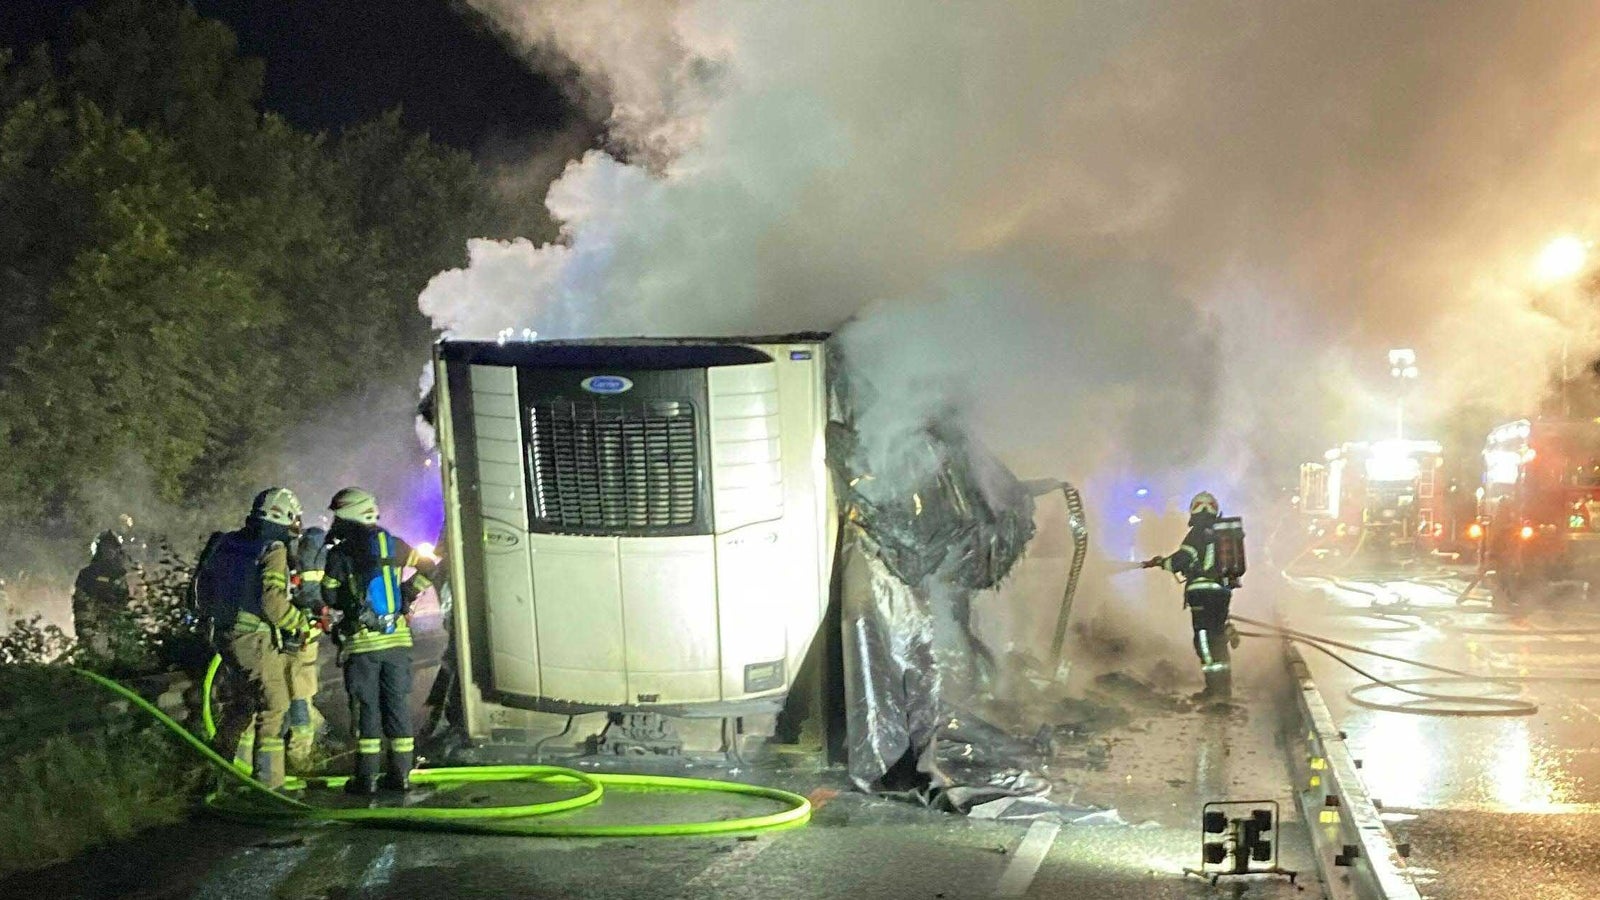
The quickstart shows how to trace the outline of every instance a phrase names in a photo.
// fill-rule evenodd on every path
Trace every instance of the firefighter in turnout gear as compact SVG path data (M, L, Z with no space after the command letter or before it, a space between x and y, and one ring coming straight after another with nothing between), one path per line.
M90 563L77 574L72 597L74 628L78 642L98 664L132 660L138 648L128 647L133 630L130 606L134 598L131 567L121 539L114 531L106 530L98 535L92 545Z
M375 496L359 487L339 490L329 505L334 514L323 581L323 599L342 615L336 632L344 658L345 685L351 700L358 738L356 770L345 789L353 794L372 795L380 786L394 790L408 790L415 748L408 704L412 677L412 644L408 616L415 596L432 585L434 562L378 525L379 511ZM388 769L380 784L385 739L388 743ZM410 580L400 581L404 569L416 570Z
M288 679L289 659L309 638L310 625L304 613L291 602L289 549L301 527L301 505L293 493L285 488L270 488L257 495L243 529L211 536L197 566L193 594L200 612L211 624L215 643L223 660L227 700L214 742L220 753L250 760L254 778L277 790L285 784L284 735L291 699Z
M1216 497L1208 492L1201 492L1190 503L1189 531L1177 551L1165 557L1157 556L1143 563L1148 568L1159 568L1172 573L1184 582L1184 603L1191 613L1195 651L1200 661L1206 687L1200 698L1210 700L1227 700L1231 695L1231 647L1237 644L1237 637L1228 619L1233 583L1222 575L1219 567L1217 535L1214 528L1221 513Z
M315 766L314 749L317 735L326 722L314 704L319 687L318 661L323 642L321 638L327 628L327 607L321 594L327 549L325 528L313 527L305 530L294 545L291 562L292 602L307 616L313 627L302 647L287 657L287 677L291 696L286 731L288 768L299 774L310 774Z

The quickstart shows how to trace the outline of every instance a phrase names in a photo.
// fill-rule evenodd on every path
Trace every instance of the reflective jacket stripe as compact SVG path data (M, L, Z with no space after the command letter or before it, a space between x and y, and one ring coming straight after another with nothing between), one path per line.
M257 632L270 631L271 627L259 617L251 613L241 611L237 615L233 624L229 631L234 634L253 633Z
M413 646L412 638L405 619L401 617L396 620L394 632L390 634L364 629L359 631L349 639L347 645L350 653L363 653L400 647L409 648Z
M379 554L378 564L385 597L384 610L399 611L398 595L399 593L398 574L393 566L387 564L391 552L388 533L380 530L378 534Z

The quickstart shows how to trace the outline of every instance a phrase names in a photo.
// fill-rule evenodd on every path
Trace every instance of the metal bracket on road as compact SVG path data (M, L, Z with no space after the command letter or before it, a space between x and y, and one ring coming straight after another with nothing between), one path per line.
M1329 897L1357 900L1421 900L1421 895L1413 883L1392 834L1385 825L1358 772L1358 766L1297 649L1285 641L1285 653L1294 684L1298 716L1292 720L1286 745L1297 801L1312 838L1318 867Z

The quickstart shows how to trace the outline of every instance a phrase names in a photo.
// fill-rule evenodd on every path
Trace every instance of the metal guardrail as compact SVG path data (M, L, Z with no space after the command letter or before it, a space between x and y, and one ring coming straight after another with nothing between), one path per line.
M1297 716L1285 741L1297 801L1312 838L1318 869L1329 897L1336 900L1422 900L1391 833L1387 828L1358 771L1358 766L1313 680L1302 656L1292 644L1285 642L1286 659L1293 681Z
M62 697L44 697L38 702L22 702L11 707L0 725L0 749L6 757L18 755L48 736L102 733L107 729L147 724L148 720L144 713L135 711L129 701L108 697L91 696L92 702L79 704L64 703ZM198 690L195 680L185 673L162 673L129 679L129 685L172 717L182 722L194 717L198 708Z

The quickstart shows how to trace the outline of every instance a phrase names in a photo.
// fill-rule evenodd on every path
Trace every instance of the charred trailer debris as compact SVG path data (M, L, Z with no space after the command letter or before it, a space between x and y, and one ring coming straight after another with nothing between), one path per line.
M944 711L933 636L940 611L954 620L978 680L991 674L996 661L969 628L972 599L1003 582L1034 535L1034 497L1060 490L1067 500L1075 547L1053 650L1059 646L1087 539L1080 499L1064 481L1022 482L950 420L922 422L899 444L894 471L884 471L856 414L875 398L823 333L759 337L513 342L439 342L431 413L441 456L456 654L466 735L478 744L548 727L549 715L607 714L606 732L588 741L591 751L618 739L635 752L674 752L684 744L664 721L724 720L761 736L798 733L794 720L808 716L836 723L822 735L847 757L851 778L861 789L931 791L949 785L934 756ZM736 754L740 739L717 732Z

